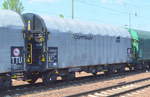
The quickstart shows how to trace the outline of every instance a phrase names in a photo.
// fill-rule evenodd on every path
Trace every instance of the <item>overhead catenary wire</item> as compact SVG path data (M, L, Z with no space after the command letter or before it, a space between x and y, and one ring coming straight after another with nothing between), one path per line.
M112 8L104 7L104 6L93 3L89 2L91 3L81 0L76 0L76 2L80 2L79 3L93 7L95 7L103 9L108 11L112 14L110 15L127 15L127 17L130 13L132 17L133 16L137 15L137 11L133 12L129 12L120 10L116 9L118 10ZM142 17L145 18L143 16L139 16L139 15L138 13L138 17Z
M108 10L108 11L117 13L122 14L128 14L128 12L124 11L122 11L110 8L105 7L97 4L86 2L82 0L76 0L77 2L87 5L94 7L102 8L103 9Z

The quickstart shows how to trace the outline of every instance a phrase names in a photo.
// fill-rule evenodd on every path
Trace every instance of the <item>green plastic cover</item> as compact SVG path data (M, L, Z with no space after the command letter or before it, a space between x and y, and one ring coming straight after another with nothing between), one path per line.
M131 33L132 41L132 49L133 53L131 54L133 54L133 58L137 58L138 57L139 47L139 39L137 31L133 30L134 29L129 29L130 35Z
M139 40L139 52L138 55L139 53L138 57L139 55L139 60L150 60L150 32L148 31L144 31L136 30L138 34Z

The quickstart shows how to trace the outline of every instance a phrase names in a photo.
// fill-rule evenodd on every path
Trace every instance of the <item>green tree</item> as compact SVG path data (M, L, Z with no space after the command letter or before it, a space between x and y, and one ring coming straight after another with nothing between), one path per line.
M3 9L8 9L18 12L20 15L24 10L24 8L22 2L19 0L4 0L2 6Z
M64 18L64 15L62 14L59 15L60 18Z

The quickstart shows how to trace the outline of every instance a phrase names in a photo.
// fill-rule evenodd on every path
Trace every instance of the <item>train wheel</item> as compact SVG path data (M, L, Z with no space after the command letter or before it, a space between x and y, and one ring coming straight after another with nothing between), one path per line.
M111 69L107 70L109 71L104 71L104 74L107 76L114 74L113 70Z
M125 67L123 65L122 67L117 69L117 72L120 73L121 73L125 72Z
M61 79L66 80L71 80L75 79L75 72L70 72L65 75L61 77L63 78Z
M12 86L12 80L10 79L4 82L4 87L9 88Z
M39 78L35 77L34 77L26 82L30 83L28 84L34 84L37 80Z
M148 64L147 69L150 70L150 64Z
M56 81L57 79L57 78L56 74L49 73L45 73L44 75L43 73L42 79L44 84L47 85L50 83L52 83Z
M8 89L9 88L12 86L12 81L10 76L5 76L1 78L0 79L0 88Z
M93 76L97 76L97 72L95 72L91 74L95 75Z

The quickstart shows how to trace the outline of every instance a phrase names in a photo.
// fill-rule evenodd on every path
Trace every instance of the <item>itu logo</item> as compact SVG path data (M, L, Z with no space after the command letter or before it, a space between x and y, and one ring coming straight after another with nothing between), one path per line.
M23 64L23 47L11 47L11 64L15 64L20 65L18 64Z
M20 49L18 48L14 48L13 53L13 55L17 57L20 56Z

